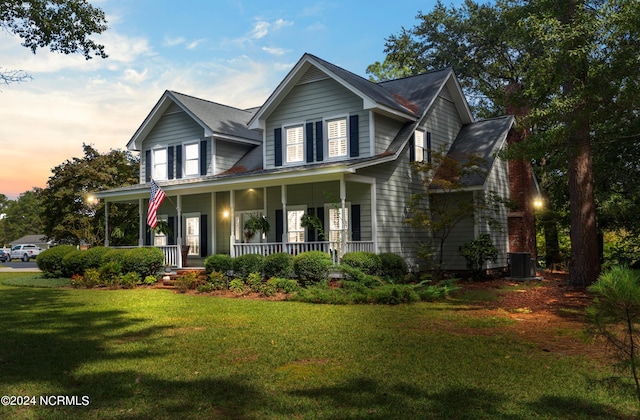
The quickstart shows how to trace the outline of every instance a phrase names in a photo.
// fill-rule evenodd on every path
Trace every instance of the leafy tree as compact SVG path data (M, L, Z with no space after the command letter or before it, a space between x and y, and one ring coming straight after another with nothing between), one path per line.
M418 15L419 24L387 39L385 65L376 64L368 69L373 73L381 67L386 70L391 65L416 73L449 66L454 67L479 116L502 114L512 108L528 110L519 120L520 128L533 127L532 136L511 152L510 157L527 157L540 165L548 180L557 183L550 187L560 193L554 205L562 207L561 198L568 196L571 231L571 264L569 284L585 286L596 280L599 270L597 247L596 196L603 196L605 202L612 198L606 184L624 196L630 207L635 207L637 188L617 175L619 166L624 166L623 175L636 174L631 179L637 179L640 169L636 164L639 120L637 112L640 98L640 81L637 76L640 58L637 52L640 48L640 3L632 0L531 0L498 0L493 4L481 4L468 0L461 6L447 8L439 2L431 13Z
M129 152L114 150L102 155L90 145L83 144L84 157L71 159L54 168L45 188L40 195L43 211L42 216L45 234L59 243L74 244L86 243L90 245L99 245L104 243L105 234L104 229L104 202L93 202L89 193L106 189L136 184L138 180L139 162ZM134 244L138 233L138 205L109 203L109 214L110 242L115 245Z
M3 219L4 231L5 238L4 242L7 243L26 235L39 234L43 234L43 224L40 215L41 208L39 200L39 195L40 191L37 187L32 190L24 192L14 201L9 200L6 209L6 215Z
M52 51L66 54L75 53L81 53L87 60L95 56L106 58L105 47L88 38L93 34L99 34L107 30L105 14L101 9L94 7L85 0L1 0L0 5L0 28L16 35L23 39L22 45L35 53L38 48L48 47ZM0 74L0 80L6 84L24 80L29 77L23 70L2 70Z

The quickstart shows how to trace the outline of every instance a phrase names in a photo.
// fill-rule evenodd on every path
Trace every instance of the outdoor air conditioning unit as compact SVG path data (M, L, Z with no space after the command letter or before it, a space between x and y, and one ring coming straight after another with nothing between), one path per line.
M514 278L531 278L536 277L536 268L535 261L531 257L531 253L522 252L520 253L509 253L510 276Z

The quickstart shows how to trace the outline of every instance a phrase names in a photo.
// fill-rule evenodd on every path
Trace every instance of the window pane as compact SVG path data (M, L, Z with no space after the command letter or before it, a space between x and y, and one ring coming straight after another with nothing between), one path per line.
M153 150L153 166L152 177L157 180L163 180L167 179L167 150L165 149Z
M286 162L299 162L303 161L304 151L303 142L304 138L302 125L295 127L291 127L286 129Z
M420 131L415 131L415 160L421 163L424 159L424 132Z
M196 159L198 159L198 155L199 151L198 144L190 144L185 146L185 155L187 160Z
M329 157L347 156L347 130L346 119L339 119L341 120L328 121L327 123L328 141L327 139L328 147L328 153Z
M199 148L197 143L192 144L185 145L185 175L190 176L199 175Z
M301 224L301 219L305 212L304 210L292 210L287 212L288 236L288 242L305 242L305 233L304 229Z

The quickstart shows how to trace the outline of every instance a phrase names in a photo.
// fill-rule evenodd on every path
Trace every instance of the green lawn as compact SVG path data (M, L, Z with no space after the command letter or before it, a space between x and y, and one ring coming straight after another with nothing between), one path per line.
M387 306L335 306L219 298L154 289L102 290L19 287L0 284L0 395L63 396L89 397L87 406L0 406L0 418L22 419L111 418L238 418L391 419L426 418L481 419L634 418L636 406L632 390L613 379L612 371L596 368L592 360L543 351L511 334L487 333L507 320L493 319L479 322L473 307L456 302ZM0 282L17 274L0 273ZM475 334L457 331L482 331Z

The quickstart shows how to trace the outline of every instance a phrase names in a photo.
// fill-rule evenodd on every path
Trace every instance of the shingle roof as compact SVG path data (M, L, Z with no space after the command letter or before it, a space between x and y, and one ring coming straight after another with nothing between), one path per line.
M190 111L201 123L205 125L214 133L250 139L258 141L262 141L262 134L256 131L248 129L247 124L258 108L253 108L249 110L242 110L225 105L201 99L173 91L169 91L173 96L182 106Z
M496 158L496 154L502 146L506 140L508 133L514 122L513 116L505 116L491 119L482 120L463 126L448 152L448 155L456 158L459 162L463 163L467 161L469 157L473 155L479 157L482 163L479 166L479 171L467 176L460 181L462 185L469 187L479 186L483 186Z

